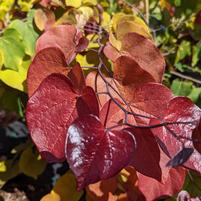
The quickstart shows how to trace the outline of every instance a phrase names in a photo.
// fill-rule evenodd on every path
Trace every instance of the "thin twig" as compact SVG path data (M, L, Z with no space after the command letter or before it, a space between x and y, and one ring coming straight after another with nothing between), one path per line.
M198 84L201 84L201 80L196 79L190 76L185 75L181 73L174 71L170 71L171 74L184 79L189 80Z

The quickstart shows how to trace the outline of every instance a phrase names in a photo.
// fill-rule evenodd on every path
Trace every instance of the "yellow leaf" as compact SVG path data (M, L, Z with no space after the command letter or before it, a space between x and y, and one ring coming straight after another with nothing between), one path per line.
M54 192L59 195L61 199L60 201L78 201L81 197L83 193L83 191L78 192L76 189L76 183L75 176L71 173L73 172L69 171L63 175L56 183L53 189Z
M86 23L90 18L91 17L94 15L94 12L92 8L87 6L84 6L80 7L78 10L77 8L78 14L76 14L77 26L78 28L83 29Z
M97 42L98 36L93 34L88 34L87 37L88 40L90 41L87 48L90 49L95 48L99 48L99 44Z
M111 19L110 15L106 12L103 12L102 15L103 18L101 24L104 29L108 31L110 30Z
M1 80L7 85L13 88L17 89L21 91L26 91L24 81L25 83L27 72L26 70L21 68L20 70L19 68L19 72L12 70L7 69L5 70L1 70L0 73L0 80Z
M44 196L40 201L61 201L61 199L59 195L52 191L52 192Z
M81 0L65 0L66 6L71 6L72 7L79 8L81 5Z
M78 54L76 57L76 61L80 63L80 65L84 67L88 67L97 66L98 64L98 58L95 52L91 50L90 52L90 50L84 55Z
M19 162L19 166L21 171L28 176L35 178L39 175L45 170L46 166L46 162L37 156L40 154L33 152L32 147L28 147L28 148L24 150L20 158Z
M109 40L110 42L113 46L114 47L119 51L120 51L122 46L121 41L116 39L113 33L111 32L109 35Z
M77 190L76 192L76 181L74 176L71 171L66 172L63 176L59 178L54 187L52 191L48 194L43 197L40 201L79 201L83 193L83 191L78 192Z
M135 15L125 15L121 17L117 20L116 28L115 32L118 40L122 40L125 34L130 32L134 32L144 36L144 37L148 38L152 38L149 28L143 20L139 17Z
M18 2L17 2L20 7L22 11L26 12L30 10L33 6L34 2L36 2L36 0L28 0L30 1L24 0L18 0Z
M75 15L73 11L73 9L71 9L69 10L62 15L56 22L55 25L68 24L76 24L76 20Z
M125 14L123 13L118 13L114 15L112 19L112 27L114 30L115 31L116 31L118 22L119 22L121 18L125 16Z
M1 161L0 164L0 172L6 172L7 168L5 164L5 161Z
M91 5L95 6L97 4L97 0L82 0L82 4Z

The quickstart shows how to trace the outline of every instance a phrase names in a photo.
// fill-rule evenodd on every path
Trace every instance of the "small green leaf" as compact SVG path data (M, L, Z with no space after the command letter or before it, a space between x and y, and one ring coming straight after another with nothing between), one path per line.
M192 66L194 67L198 62L200 60L201 54L201 42L199 42L194 46L193 47L192 62Z
M175 62L175 64L182 60L183 59L187 56L190 56L191 54L191 43L189 41L183 40L179 46L178 50L177 51Z
M33 55L35 51L35 47L36 39L38 38L38 34L35 31L33 27L33 16L29 16L28 20L25 22L24 22L20 20L16 20L12 21L9 27L14 29L20 34L22 41L23 44L25 48L25 52L26 54L31 56Z
M197 88L193 88L191 92L188 96L188 98L189 98L194 102L196 103L198 100L201 94L201 87Z
M15 70L18 70L18 65L19 67L22 63L23 58L25 54L24 50L24 46L20 40L20 36L18 32L14 29L9 29L11 28L4 30L4 34L0 39L0 51L2 52L4 60L4 66L7 68Z
M187 96L191 93L193 85L192 82L184 81L180 81L179 79L175 79L172 84L171 87L172 92L173 90L174 95L181 96Z
M201 195L201 187L200 189L201 183L201 176L199 175L195 172L189 171L189 172L186 178L185 182L184 187L183 189L187 191L192 197L199 196Z

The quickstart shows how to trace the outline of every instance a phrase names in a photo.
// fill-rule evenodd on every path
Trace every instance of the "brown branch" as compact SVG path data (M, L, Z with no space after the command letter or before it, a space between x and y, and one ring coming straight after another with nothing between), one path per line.
M198 84L201 84L201 80L196 79L190 76L185 75L181 73L174 71L170 71L171 74L181 78L184 79L194 82Z

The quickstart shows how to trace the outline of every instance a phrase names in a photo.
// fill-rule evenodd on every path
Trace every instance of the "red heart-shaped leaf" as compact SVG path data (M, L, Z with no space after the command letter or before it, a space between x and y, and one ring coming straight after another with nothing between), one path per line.
M104 127L96 116L90 115L81 117L75 120L69 128L67 137L66 142L66 157L71 169L72 169L77 178L78 184L78 189L83 189L87 184L94 183L100 180L106 179L111 177L118 173L122 168L128 165L135 149L135 141L133 136L128 132L113 130L115 131L105 131Z
M126 130L132 133L135 138L137 147L136 148L130 164L135 167L136 170L144 175L151 177L161 182L162 174L161 168L159 164L160 160L160 151L157 143L154 136L153 135L150 130L151 129L134 129L130 128Z
M66 75L69 70L66 66L67 66L64 55L60 49L55 47L49 47L51 48L46 48L38 52L34 58L29 68L27 77L28 91L29 96L31 96L38 87L43 80L44 79L49 75L53 73L60 73Z
M186 171L185 172L184 168L178 168L176 169L172 168L169 172L168 176L164 182L162 183L161 183L156 180L141 174L138 174L138 185L139 189L143 194L146 198L146 201L150 201L166 198L173 196L178 193L181 189L184 183L185 179Z
M150 75L147 71L140 67L140 66L132 57L128 56L121 56L117 58L114 63L114 69L113 67L114 73L113 77L123 85L127 85L134 84L138 85L142 83L153 82L155 81L151 74Z
M99 112L97 100L94 92L92 88L88 87L83 90L83 94L76 94L70 81L66 76L59 74L52 74L43 80L43 81L31 98L29 100L27 105L26 116L28 126L32 139L36 145L39 151L46 160L53 162L64 159L64 146L66 137L66 133L67 129L72 122L78 117L78 114L82 116L84 115L91 114L98 115ZM81 99L83 104L79 107L78 100Z
M36 45L36 50L37 52L45 48L50 47L56 47L60 49L64 54L67 62L69 64L74 58L77 52L79 52L86 48L88 44L87 39L83 38L83 37L80 31L78 31L74 25L60 25L55 27L54 27L44 32L38 39Z
M64 75L58 74L53 74L44 79L39 87L33 95L29 100L27 105L26 114L26 118L28 126L32 139L36 145L39 151L45 159L51 162L64 159L64 149L66 134L66 129L73 121L77 117L76 102L76 94L72 91L70 82Z
M176 97L171 100L166 111L165 110L163 114L164 116L162 121L157 120L153 120L149 123L153 124L157 124L163 122L168 122L173 124L162 127L152 129L152 132L163 141L166 146L169 153L170 157L174 157L184 148L193 148L194 151L189 158L184 164L184 165L201 173L201 156L199 152L195 148L193 144L193 138L192 134L198 126L200 121L201 114L201 110L189 99L184 97ZM196 139L196 133L194 137Z

